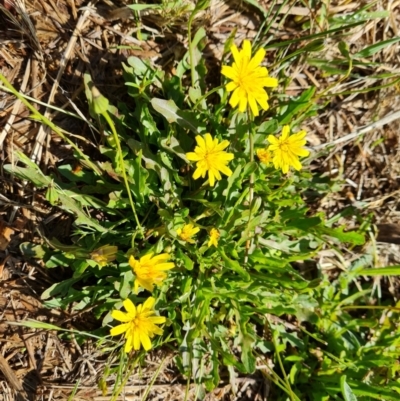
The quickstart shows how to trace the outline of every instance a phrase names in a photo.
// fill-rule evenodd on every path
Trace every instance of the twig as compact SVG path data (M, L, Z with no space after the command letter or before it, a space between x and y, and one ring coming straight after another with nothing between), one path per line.
M353 132L349 134L330 142L315 146L310 148L315 151L319 150L332 145L337 145L344 142L350 141L374 129L379 128L396 120L400 118L400 111L398 111L387 115L380 120L367 125L359 130Z
M60 63L60 67L58 71L56 79L52 87L48 100L48 104L52 103L59 85L59 83L66 67L68 61L72 53L85 22L92 11L92 7L96 2L98 0L94 0L86 7L84 12L79 19L62 58ZM50 127L42 125L41 126L38 133L36 139L31 155L31 160L34 162L39 163L42 154L43 146L45 142L47 136L50 131ZM44 113L45 118L50 118L50 109L51 108L47 107Z

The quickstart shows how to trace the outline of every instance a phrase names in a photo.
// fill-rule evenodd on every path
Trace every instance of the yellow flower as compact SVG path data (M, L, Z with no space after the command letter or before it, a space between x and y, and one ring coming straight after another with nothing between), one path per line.
M191 161L197 161L197 168L192 177L197 180L201 175L203 179L208 172L208 174L210 185L214 187L215 179L220 180L222 179L220 172L228 176L232 175L232 171L227 167L227 163L234 158L234 154L223 151L225 148L229 146L229 141L225 140L219 143L217 138L214 138L208 133L203 137L199 135L195 138L198 146L196 146L194 152L190 152L186 154L187 158Z
M268 136L269 145L268 150L274 153L273 162L276 169L282 169L282 173L287 173L292 165L297 170L303 168L298 158L301 156L308 156L310 152L302 147L307 143L305 138L307 132L303 130L289 137L290 131L290 127L287 125L283 127L281 137L277 138L271 135Z
M126 344L124 348L126 353L129 353L132 349L139 350L141 346L147 351L151 349L152 345L150 339L154 337L155 334L159 335L163 335L163 330L156 325L166 322L166 318L161 316L155 316L155 312L153 309L155 302L155 298L151 297L144 302L136 307L130 299L123 300L123 305L127 312L127 313L117 310L113 310L111 314L113 318L123 323L111 329L109 333L113 336L125 333Z
M257 102L263 110L267 110L269 106L267 102L269 98L267 93L263 87L276 87L278 83L277 79L269 77L268 70L260 65L265 56L266 51L260 48L256 53L252 59L251 57L252 49L250 41L244 40L242 50L239 51L235 45L230 48L234 59L232 66L223 66L220 72L232 81L227 84L226 88L229 92L234 91L229 102L234 109L239 104L239 112L245 112L248 103L254 116L258 116L259 112Z
M93 251L90 255L91 259L95 261L97 263L102 267L106 266L109 262L111 262L116 259L116 254L118 250L118 246L105 245Z
M200 228L192 226L194 225L190 223L177 230L177 233L182 240L193 244L195 242L191 237L198 233L200 230Z
M220 234L218 230L214 228L212 228L210 232L210 238L208 243L208 247L211 247L209 246L214 245L216 248L218 245L218 240L220 236Z
M174 268L174 262L164 263L170 258L170 254L164 253L153 257L153 253L149 253L138 260L136 260L132 255L128 261L136 276L134 286L134 290L137 295L139 287L140 286L151 292L153 291L154 285L160 285L167 276L165 271Z
M264 148L265 149L257 149L256 153L261 162L267 165L271 162L271 160L272 156L270 151L268 149Z

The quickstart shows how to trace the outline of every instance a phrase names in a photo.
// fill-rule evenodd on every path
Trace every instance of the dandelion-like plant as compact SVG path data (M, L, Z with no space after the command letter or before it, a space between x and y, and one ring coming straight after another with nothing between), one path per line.
M132 349L139 350L141 346L147 351L152 348L151 338L153 338L155 334L159 335L163 335L163 330L156 325L166 322L166 318L161 316L156 316L154 309L155 299L151 297L144 302L136 307L130 299L123 300L123 305L127 312L126 313L119 310L113 310L111 314L114 319L123 323L111 329L109 333L113 336L125 333L125 337L126 341L124 351L128 354Z
M212 245L216 247L218 246L218 242L220 235L219 231L217 229L213 228L212 228L210 232L210 237L208 243L208 247L211 247Z
M231 50L234 60L232 66L223 66L221 72L225 76L232 81L225 86L227 90L232 93L229 103L234 108L238 106L240 112L244 112L248 104L254 116L259 116L259 111L258 104L264 111L269 108L268 102L269 97L264 87L275 88L278 84L277 79L270 77L267 68L260 66L261 63L265 56L266 51L260 48L256 53L253 58L251 57L252 49L250 41L244 40L242 50L239 51L235 45L232 45Z
M132 255L128 261L136 276L134 286L135 293L137 293L140 286L151 292L153 291L154 285L160 285L164 281L167 276L165 271L172 269L175 265L171 262L166 261L170 259L170 255L166 253L160 254L153 257L153 253L150 253L136 260Z
M257 152L257 156L262 163L266 165L267 165L271 162L272 158L272 154L271 153L268 149L264 148L262 149L257 149L256 154Z
M191 238L200 231L200 227L195 227L190 223L177 230L177 233L182 240L193 244L195 243L194 239Z
M230 145L229 141L223 140L220 144L217 138L213 138L208 132L203 137L199 135L195 138L198 146L196 146L194 152L187 153L186 156L190 161L196 161L196 169L193 175L194 180L200 177L204 178L208 172L209 184L214 187L215 180L221 180L221 173L229 176L233 173L227 166L228 162L234 158L234 154L223 151Z
M272 135L268 136L269 145L268 150L273 153L273 161L275 169L282 169L282 173L288 173L290 166L299 171L302 167L299 157L303 157L308 156L310 152L302 147L306 144L306 131L302 130L297 133L290 136L290 129L289 124L283 127L281 136L277 138Z

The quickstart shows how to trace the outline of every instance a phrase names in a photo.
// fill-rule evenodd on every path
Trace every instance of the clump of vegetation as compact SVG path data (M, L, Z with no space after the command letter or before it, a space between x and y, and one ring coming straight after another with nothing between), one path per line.
M273 398L277 400L381 399L397 401L400 391L398 369L400 331L397 324L398 308L372 299L373 286L359 277L376 274L367 258L356 260L343 271L329 275L314 260L322 248L338 250L344 243L351 248L364 244L368 224L361 225L359 231L348 231L307 204L304 192L311 190L320 197L333 189L335 182L320 178L308 168L317 155L307 145L307 132L301 126L323 106L314 86L297 97L286 96L285 87L291 78L285 75L286 62L321 50L323 38L362 22L367 18L349 18L349 23L308 37L306 46L290 54L290 46L297 41L264 45L261 41L244 40L239 49L232 40L226 44L226 57L221 70L221 87L209 88L205 83L208 72L201 54L206 33L201 27L189 41L189 50L171 75L136 57L130 57L124 65L124 77L131 101L113 105L98 91L89 75L85 75L85 87L91 115L102 135L98 161L92 159L75 145L75 156L81 167L62 165L55 176L46 175L22 153L18 158L28 167L6 167L15 174L46 190L47 200L76 216L73 245L65 245L50 239L47 245L28 249L43 258L48 268L69 267L72 276L50 287L42 296L48 306L82 310L90 306L102 325L93 335L113 354L120 353L120 367L110 367L107 373L120 372L116 390L124 383L132 367L151 349L167 347L176 352L176 365L184 376L198 384L200 395L218 386L222 368L227 370L233 383L236 375L253 373L258 369L274 383ZM272 69L264 67L266 50L276 47L282 49ZM343 41L338 48L343 57L339 62L350 71L354 59ZM207 2L198 2L191 15L207 7ZM380 274L395 274L396 268L380 269ZM36 117L49 124L36 109L30 107ZM375 49L364 49L363 58L373 54ZM52 129L62 135L62 131L51 124Z

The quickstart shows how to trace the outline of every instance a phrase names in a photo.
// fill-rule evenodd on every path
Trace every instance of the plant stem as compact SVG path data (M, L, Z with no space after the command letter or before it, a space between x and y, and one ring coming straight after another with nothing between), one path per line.
M280 367L285 380L288 391L291 401L293 401L295 400L293 391L292 391L289 380L286 373L281 359L280 354L276 340L275 333L273 333L272 338L278 361Z
M121 146L115 127L114 123L107 112L106 110L102 115L105 119L110 127L117 147L117 151L124 181L125 185L128 195L129 200L134 216L137 225L141 232L143 237L143 229L139 221L133 201L132 196L127 177L124 162Z
M250 158L250 162L254 162L254 125L251 112L249 109L248 113L249 119L249 136ZM251 173L249 181L249 214L248 227L251 220L251 214L252 206L254 195L254 173ZM250 251L250 249L253 243L253 238L247 239L245 247L245 254L244 263L247 264L248 262L248 258Z

